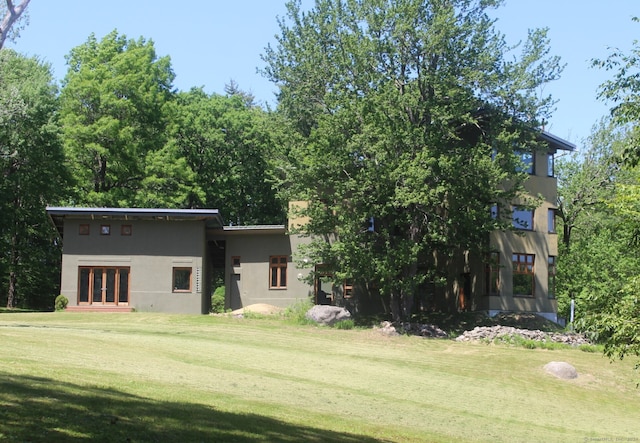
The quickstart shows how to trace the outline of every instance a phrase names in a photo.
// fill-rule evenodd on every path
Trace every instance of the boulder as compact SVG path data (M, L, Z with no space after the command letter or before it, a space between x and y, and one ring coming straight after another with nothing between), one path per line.
M346 309L341 307L326 305L315 305L305 313L305 317L308 319L320 324L327 325L332 325L337 322L351 318L350 312Z
M574 379L578 377L578 374L575 368L571 364L564 362L551 362L543 366L546 372L555 376L561 379Z

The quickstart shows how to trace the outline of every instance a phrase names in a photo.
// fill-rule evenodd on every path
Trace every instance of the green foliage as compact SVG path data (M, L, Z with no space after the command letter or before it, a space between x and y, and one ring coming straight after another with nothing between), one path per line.
M98 42L93 34L85 43L73 49L67 57L69 69L65 78L61 95L61 119L63 124L65 150L71 164L76 186L76 201L86 205L123 207L135 205L137 195L143 188L143 178L149 174L157 173L157 167L152 160L150 166L146 167L147 156L152 152L160 149L165 145L167 119L166 106L172 97L172 83L174 76L168 57L157 58L153 42L142 39L130 40L114 31ZM152 191L158 185L151 181ZM166 194L175 189L165 189Z
M55 306L55 311L63 311L65 310L67 306L69 301L65 296L60 294L55 299L54 308Z
M57 119L57 89L48 65L42 64L38 59L25 57L5 48L0 53L0 252L0 298L9 307L27 307L37 309L53 309L52 300L49 294L58 293L60 247L53 237L53 231L44 211L45 204L54 204L61 199L68 187L68 178L59 133L59 125Z
M345 330L350 330L355 328L355 323L353 319L345 319L347 320L342 320L333 324L332 327L336 329Z
M211 297L211 313L221 313L225 312L225 286L218 286L214 291Z
M283 317L290 323L302 325L316 324L313 321L306 318L306 312L314 306L310 298L298 300L294 303L287 307L284 312Z
M287 166L282 168L281 184L288 186L288 195L311 202L304 214L312 217L302 233L314 236L313 244L300 255L322 264L339 280L356 279L373 283L389 301L395 317L409 317L415 289L427 279L434 280L449 273L455 255L467 250L486 252L488 233L496 229L510 229L510 218L492 219L489 207L521 196L526 173L515 173L520 160L512 148L539 149L534 129L548 116L552 106L551 97L539 97L539 87L556 78L561 70L556 57L547 57L548 41L544 30L531 32L518 60L506 60L508 47L485 11L499 2L457 0L448 2L416 0L394 2L326 0L303 14L299 2L288 2L288 17L280 22L281 31L276 48L268 47L263 58L267 64L264 73L279 86L279 109L300 137L288 139ZM373 216L375 228L372 233L366 226ZM442 265L436 268L433 257Z

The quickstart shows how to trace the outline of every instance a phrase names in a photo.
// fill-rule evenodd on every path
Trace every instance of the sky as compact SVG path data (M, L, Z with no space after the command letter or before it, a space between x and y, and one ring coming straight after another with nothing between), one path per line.
M169 56L176 76L174 85L179 91L201 86L209 93L224 93L224 86L232 80L243 90L252 92L258 103L274 105L276 86L256 71L264 66L260 57L268 43L275 44L275 35L279 33L277 18L286 15L285 0L193 0L182 2L162 0L32 0L28 7L29 21L18 40L5 46L50 63L57 81L63 79L67 69L65 57L71 49L85 42L92 32L99 40L114 29L130 38L143 38L153 40L158 56ZM542 92L551 95L558 101L554 114L545 129L554 134L581 147L596 123L609 112L611 105L597 100L597 89L602 82L613 77L613 73L591 68L590 59L606 57L614 47L627 52L640 34L640 23L632 22L631 17L640 16L640 2L636 0L506 0L503 6L490 14L498 19L496 25L510 44L526 39L528 29L548 27L552 55L559 55L566 66L560 79L547 85ZM303 6L310 7L314 0L303 0Z

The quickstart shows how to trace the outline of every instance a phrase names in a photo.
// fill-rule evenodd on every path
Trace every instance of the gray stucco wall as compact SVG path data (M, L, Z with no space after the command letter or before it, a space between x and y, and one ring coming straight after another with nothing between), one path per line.
M78 305L79 267L85 266L122 267L130 267L129 306L139 311L157 311L177 313L205 313L207 304L203 296L203 272L206 266L204 221L131 220L106 220L96 221L73 219L65 219L61 287L61 293L69 299L70 305ZM173 292L173 267L191 268L191 292ZM79 235L79 225L81 224L89 224L90 231L89 235ZM104 224L110 225L111 235L100 235L100 227ZM132 226L131 235L121 235L122 224Z
M225 275L226 297L226 307L233 309L247 306L253 304L264 303L285 308L299 300L306 299L312 292L312 287L302 280L309 274L310 269L301 269L296 266L293 254L297 247L304 239L284 233L280 231L268 233L258 230L246 230L239 232L211 233L210 240L226 240ZM287 283L286 288L273 289L269 287L269 257L274 256L284 256L288 256L287 271ZM239 257L240 266L233 266L232 257Z

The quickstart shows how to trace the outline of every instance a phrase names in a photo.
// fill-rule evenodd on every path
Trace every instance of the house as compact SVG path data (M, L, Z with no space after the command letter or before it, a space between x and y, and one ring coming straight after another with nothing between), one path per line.
M258 302L284 307L311 296L319 303L347 304L359 291L357 284L348 281L338 285L316 265L316 281L310 286L306 281L312 266L299 267L293 259L300 244L308 239L290 233L286 225L225 226L218 209L173 210L167 209L47 207L47 212L63 240L61 294L69 299L68 310L128 310L182 313L207 313L210 308L210 296L217 285L225 284L226 308L237 309ZM555 225L557 182L554 171L554 159L559 151L574 151L574 145L543 131L541 137L549 147L546 151L522 154L530 176L525 185L529 195L542 196L542 203L534 211L518 207L516 201L510 209L517 232L492 232L489 239L492 251L490 257L476 257L466 253L450 271L450 277L444 286L424 284L416 298L423 309L438 307L428 301L443 300L461 310L530 312L556 320L555 273L558 243ZM306 223L304 218L289 220L290 225ZM497 215L501 207L492 209Z
M216 281L223 281L227 290L227 308L234 309L256 303L266 303L285 307L298 299L308 297L310 289L302 280L308 271L296 268L292 261L292 251L296 250L298 237L286 235L285 226L224 226L219 210L210 209L173 210L168 209L47 207L47 212L56 227L63 242L61 281L61 294L69 299L68 310L136 311L149 311L202 314L210 310L210 298Z

